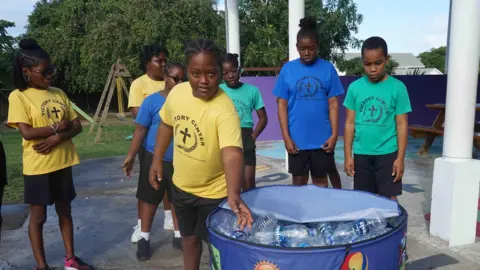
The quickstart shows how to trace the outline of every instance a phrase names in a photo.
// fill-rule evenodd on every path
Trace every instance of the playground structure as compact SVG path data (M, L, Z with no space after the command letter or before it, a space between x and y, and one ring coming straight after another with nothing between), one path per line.
M89 133L93 132L97 123L100 113L103 110L98 127L95 139L95 143L100 142L103 129L103 127L106 123L108 113L113 96L115 92L117 93L118 111L117 117L123 120L125 116L123 95L124 93L128 99L129 92L125 82L126 79L131 85L132 81L132 77L131 74L126 66L118 59L115 64L113 64L111 68L103 91L90 127Z

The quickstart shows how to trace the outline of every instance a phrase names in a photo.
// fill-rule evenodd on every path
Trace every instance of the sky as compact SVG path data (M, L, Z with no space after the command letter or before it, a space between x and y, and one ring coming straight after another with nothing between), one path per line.
M432 48L445 45L447 36L448 20L449 0L355 0L359 13L363 14L364 18L362 23L359 27L359 31L355 36L361 39L365 39L371 36L381 36L386 40L389 46L389 51L393 53L413 53L416 55ZM0 19L16 22L16 28L10 28L8 32L12 35L16 36L24 32L28 20L28 16L32 11L36 0L1 0L2 4L0 11ZM219 8L224 9L224 0L219 0ZM358 50L350 49L353 52Z

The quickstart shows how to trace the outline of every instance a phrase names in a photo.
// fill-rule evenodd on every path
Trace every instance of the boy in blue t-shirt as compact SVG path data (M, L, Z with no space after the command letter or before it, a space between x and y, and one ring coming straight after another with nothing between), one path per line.
M185 80L185 73L184 68L181 64L175 63L168 63L165 69L165 73L166 77L164 90L150 95L143 101L141 105L135 120L137 124L133 137L129 151L122 166L127 176L131 178L135 157L139 152L140 170L136 197L139 200L138 215L140 219L140 239L137 246L137 259L143 261L149 259L151 255L150 250L150 232L154 216L158 206L163 199L165 191L170 202L172 201L172 195L171 190L172 186L173 166L173 146L171 143L165 154L163 162L163 175L159 190L156 190L150 185L149 179L150 169L153 159L153 153L155 146L158 127L162 121L159 114L168 94L175 85ZM176 249L181 249L181 238L174 210L172 211L174 227L174 235L172 244Z
M387 45L381 37L371 37L365 41L362 47L362 60L366 75L352 83L349 87L344 103L347 113L344 136L345 170L348 175L354 177L354 189L373 193L393 199L402 194L402 178L404 171L404 162L408 138L408 124L407 113L411 112L411 106L407 90L404 84L386 73L385 68L389 61ZM352 155L352 143L353 145L353 158Z
M330 62L317 58L318 40L319 40L316 28L316 21L306 17L300 21L300 30L297 35L297 49L301 58L287 63L283 66L273 92L277 99L279 120L286 149L289 155L289 171L293 176L293 185L304 185L308 183L310 171L313 183L322 187L328 187L328 180L327 175L337 173L334 157L334 150L338 135L338 97L345 92L334 67Z

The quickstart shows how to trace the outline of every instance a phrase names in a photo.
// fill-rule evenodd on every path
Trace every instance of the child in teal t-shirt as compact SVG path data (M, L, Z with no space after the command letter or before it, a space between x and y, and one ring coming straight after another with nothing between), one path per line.
M371 37L365 41L362 47L362 59L366 76L354 81L349 88L344 103L347 110L347 116L344 135L345 153L345 170L349 176L354 176L354 189L370 192L393 199L402 194L402 178L404 171L404 162L408 137L408 124L407 113L411 112L411 106L407 90L404 84L386 73L385 68L389 61L387 45L381 37ZM353 145L353 158L352 155L352 143Z
M238 54L233 54L227 53L223 60L223 78L224 82L220 86L224 91L232 100L235 106L241 121L245 168L243 192L255 187L256 155L256 148L255 141L267 125L268 120L262 97L258 88L253 85L240 82L240 78ZM255 110L259 120L255 128L252 113Z

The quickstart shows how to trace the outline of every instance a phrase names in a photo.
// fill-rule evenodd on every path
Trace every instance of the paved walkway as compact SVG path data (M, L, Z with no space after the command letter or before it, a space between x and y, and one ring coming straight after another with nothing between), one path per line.
M171 248L172 233L163 230L163 210L158 211L152 233L152 246L154 254L149 262L137 262L135 255L136 247L130 243L132 227L136 222L136 200L134 196L136 182L125 178L120 168L123 157L110 158L85 161L74 169L78 197L73 203L77 255L94 264L97 269L183 269L181 253ZM430 195L433 167L433 157L420 158L412 156L405 161L407 169L404 182L404 193L399 202L409 211L408 236L409 270L414 269L422 270L429 269L480 269L480 243L458 248L448 248L445 243L437 239L431 239L428 234L428 226L424 218L430 207ZM28 242L27 223L10 222L9 227L19 228L4 231L0 248L0 269L32 269L35 264ZM283 157L280 143L266 142L258 146L259 153L265 155L258 158L257 181L258 185L287 184L291 182L290 176L285 172L284 160L272 157L274 151L278 157ZM44 232L47 257L51 266L61 266L64 252L54 208L50 206ZM342 164L338 164L344 188L352 188L352 180L343 173ZM14 219L22 221L24 207L18 206L13 212L20 216ZM201 269L208 269L208 257L204 256ZM5 209L7 214L13 213L7 209L14 206L10 206ZM3 220L13 220L10 215ZM338 154L343 150L337 149Z

